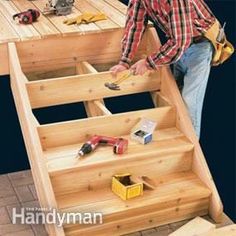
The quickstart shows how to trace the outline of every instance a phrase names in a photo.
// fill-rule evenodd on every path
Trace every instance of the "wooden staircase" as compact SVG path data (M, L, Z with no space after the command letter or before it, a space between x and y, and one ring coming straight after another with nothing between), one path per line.
M210 214L215 221L219 221L223 211L221 202L184 105L177 87L168 67L161 68L156 72L143 76L135 76L121 83L121 91L112 91L103 86L105 82L112 81L112 77L108 69L109 65L118 61L120 51L112 54L107 50L107 46L114 47L120 40L122 32L114 33L108 32L99 43L99 49L103 54L96 54L86 48L89 44L86 37L96 39L96 34L86 35L84 41L78 43L73 37L67 40L73 42L76 49L81 48L82 54L80 60L71 60L62 64L56 62L57 50L49 40L46 46L38 42L30 49L10 42L8 48L12 90L21 124L36 187L40 202L42 207L52 207L64 212L103 212L103 224L95 225L65 225L61 228L54 225L47 225L48 235L122 235L143 229L149 228L203 215ZM147 175L158 182L156 190L145 190L142 196L126 201L122 200L111 192L111 179L114 174L127 172L139 175ZM33 114L32 109L72 103L83 102L89 118L49 124L40 124ZM155 108L116 114L112 114L105 105L104 98L150 91ZM129 144L128 152L121 156L114 155L110 147L100 147L89 156L81 160L75 158L79 148L93 134L122 137L129 139ZM131 130L143 116L157 121L157 128L154 133L153 142L147 145L140 145L130 139ZM145 34L136 59L140 58L157 49L160 45L158 38L153 28L149 28ZM55 70L65 67L73 67L76 74L56 76L30 81L32 72L39 71L41 65L43 71ZM34 68L25 62L25 56L31 53L36 57L42 55L43 48L47 49L49 60L43 60ZM65 58L73 58L74 53L70 43L64 45ZM104 71L97 70L102 67Z

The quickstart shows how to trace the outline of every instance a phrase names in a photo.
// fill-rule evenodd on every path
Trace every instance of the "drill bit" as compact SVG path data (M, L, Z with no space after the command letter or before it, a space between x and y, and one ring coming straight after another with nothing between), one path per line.
M80 150L77 154L75 158L80 159L84 156L84 153Z

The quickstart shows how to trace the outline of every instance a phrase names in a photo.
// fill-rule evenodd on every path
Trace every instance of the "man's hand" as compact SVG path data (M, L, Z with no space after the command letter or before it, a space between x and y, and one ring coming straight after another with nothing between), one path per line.
M115 76L120 72L127 70L127 68L123 65L117 64L119 65L116 65L110 68L110 70L113 76Z
M133 65L131 67L132 72L133 70L134 75L144 75L149 69L146 63L146 60L144 59L142 59L140 60Z

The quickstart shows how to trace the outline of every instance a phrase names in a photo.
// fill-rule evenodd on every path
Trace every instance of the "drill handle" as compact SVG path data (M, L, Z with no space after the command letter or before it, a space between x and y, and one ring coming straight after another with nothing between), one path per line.
M12 17L14 21L16 18L20 18L18 17L23 13L16 13L18 14L14 14Z
M99 143L102 144L114 145L116 143L117 139L118 138L114 138L105 136L100 136Z

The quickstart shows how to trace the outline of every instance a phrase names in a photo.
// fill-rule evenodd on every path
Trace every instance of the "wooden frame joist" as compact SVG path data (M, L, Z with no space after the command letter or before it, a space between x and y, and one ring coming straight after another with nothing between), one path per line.
M91 103L95 103L94 104L99 111L102 112L103 115L112 115L112 113L108 110L104 104L104 103L99 100L96 100Z
M84 104L86 111L88 117L95 116L110 115L111 113L105 106L103 99L99 99L101 100L93 101L84 101ZM77 74L97 74L98 72L93 66L86 61L84 61L76 64L76 70Z

